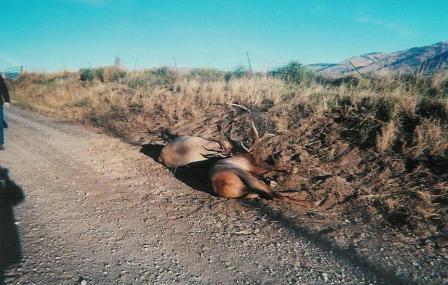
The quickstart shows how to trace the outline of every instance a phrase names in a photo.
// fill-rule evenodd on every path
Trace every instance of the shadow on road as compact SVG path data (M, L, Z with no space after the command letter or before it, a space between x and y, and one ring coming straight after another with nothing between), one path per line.
M159 144L152 144L151 143L142 145L141 146L140 152L153 159L154 161L158 162L158 158L164 146Z
M412 285L417 283L405 277L397 275L394 269L385 268L379 264L374 264L365 257L358 255L354 248L343 248L339 247L332 241L324 236L298 223L296 219L286 216L282 210L271 207L261 200L257 200L239 199L239 203L245 207L256 210L261 215L265 216L287 230L291 235L308 240L312 244L320 248L326 252L330 252L338 258L345 261L349 264L360 269L372 283L378 282L381 284ZM210 193L208 182L208 169L212 161L189 164L188 166L171 169L175 177L192 188L199 191ZM145 144L139 151L157 162L163 146L155 144Z
M12 181L9 177L7 169L0 166L0 284L4 284L4 270L17 263L21 260L21 248L19 234L15 222L13 207L17 205L24 200L24 194L19 186Z
M350 247L346 249L338 246L332 241L328 239L323 235L313 231L308 228L297 223L297 220L284 214L282 210L273 208L263 202L259 201L241 199L239 203L248 208L257 210L260 215L263 215L272 221L276 222L283 228L288 230L291 235L305 239L314 245L320 248L326 252L331 252L335 256L358 268L369 278L371 282L375 281L384 284L409 285L417 284L417 283L403 276L398 276L394 270L392 269L385 268L379 264L375 264L363 257L357 254L354 248Z
M210 166L215 161L212 159L208 159L210 160L192 163L185 166L173 168L170 169L174 176L179 180L194 189L202 192L211 193L209 190L209 185L208 170ZM158 158L163 147L163 145L153 144L142 145L140 152L153 159L154 161L158 162Z

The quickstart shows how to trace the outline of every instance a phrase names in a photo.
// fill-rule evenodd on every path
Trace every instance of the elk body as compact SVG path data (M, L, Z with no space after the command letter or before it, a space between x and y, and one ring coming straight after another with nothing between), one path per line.
M269 165L257 159L251 153L242 153L234 155L233 157L220 160L211 166L209 173L212 189L216 196L226 198L243 198L241 197L251 198L260 197L270 199L279 198L279 194L272 191L269 186L262 182L257 177L272 171L279 171L286 172L285 168Z
M209 171L209 176L213 193L218 197L227 198L260 198L277 200L300 205L306 207L306 203L288 196L284 193L278 193L274 191L266 184L258 178L264 174L274 171L289 173L287 167L269 165L256 156L250 153L240 153L231 157L220 160L213 164Z
M266 164L260 156L260 144L261 140L257 131L251 111L246 107L235 104L230 104L245 110L249 113L251 119L250 123L254 137L254 143L250 149L246 149L248 153L240 153L228 158L223 159L218 161L212 165L209 171L209 176L213 192L216 196L226 198L254 198L259 197L267 199L272 199L285 201L302 205L298 200L273 191L270 187L259 179L260 176L272 171L283 172L289 172L286 167Z
M160 162L167 167L175 167L184 166L196 162L205 161L210 157L222 155L230 150L231 146L227 141L219 141L207 140L200 137L190 136L179 136L170 142L163 148L159 157L159 162Z
M259 197L267 199L271 199L287 201L300 204L297 200L275 192L266 184L259 179L262 175L272 171L287 172L286 167L270 165L264 162L259 154L260 150L260 139L250 110L246 107L235 104L229 104L244 109L249 113L251 119L250 123L254 137L254 142L251 148L247 149L241 144L246 152L232 155L233 146L236 146L236 142L225 136L220 128L222 138L220 141L208 140L198 137L190 136L179 136L170 142L163 148L159 157L159 162L168 167L177 167L208 160L210 158L222 158L213 164L209 170L209 177L214 194L219 197L228 198L254 198Z

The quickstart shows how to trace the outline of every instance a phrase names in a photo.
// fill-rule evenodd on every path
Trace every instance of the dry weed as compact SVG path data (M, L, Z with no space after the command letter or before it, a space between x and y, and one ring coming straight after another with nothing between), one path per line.
M384 153L390 151L394 145L396 141L398 133L398 129L396 126L395 122L391 121L390 122L384 125L381 129L380 133L377 137L376 142L376 147L378 151Z
M442 126L441 122L438 120L424 119L421 124L417 126L415 132L416 140L416 144L413 149L413 153L416 157L422 154L434 156L448 157L448 137L447 128Z

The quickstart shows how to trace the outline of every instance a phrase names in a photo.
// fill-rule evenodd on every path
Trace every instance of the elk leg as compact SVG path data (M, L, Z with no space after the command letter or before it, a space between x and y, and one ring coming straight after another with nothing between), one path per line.
M254 176L246 172L239 169L234 169L235 172L239 177L245 186L248 192L254 194L256 194L263 198L268 199L272 199L277 195L271 189L268 185L259 180Z
M289 173L289 171L287 167L285 166L274 166L266 164L259 168L254 171L254 175L259 176L259 175L263 175L270 172L278 172Z

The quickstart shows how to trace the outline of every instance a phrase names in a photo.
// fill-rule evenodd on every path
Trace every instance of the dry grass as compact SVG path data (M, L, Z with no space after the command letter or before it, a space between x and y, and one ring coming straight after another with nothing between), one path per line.
M379 135L377 136L376 143L377 150L383 153L384 153L392 149L397 139L397 135L399 130L393 121L390 121L383 126Z
M79 73L37 74L24 74L18 81L11 83L13 100L18 104L49 114L104 128L136 142L147 140L141 133L146 130L155 131L162 127L184 134L197 135L213 135L216 120L240 118L226 103L240 103L252 108L259 131L277 134L266 146L266 154L285 149L283 156L300 171L280 182L292 189L305 189L314 202L322 200L321 193L327 193L329 198L319 207L327 209L343 204L345 211L354 215L364 213L374 220L380 217L391 224L420 226L435 223L441 232L448 231L448 221L433 219L437 215L442 216L448 211L447 207L448 165L448 73L435 74L432 78L409 76L383 76L362 80L354 78L335 80L318 78L295 83L264 75L226 77L218 71L203 71L192 74L178 74L163 70L132 72L124 74L107 74L108 80L94 79L81 82ZM315 177L325 177L328 173L341 177L330 184L312 182ZM234 129L234 134L243 137L249 134L246 123L241 118L239 128ZM357 198L355 203L340 202Z
M434 156L448 157L448 133L445 124L444 128L439 120L424 119L421 124L417 126L415 131L416 139L416 144L414 148L414 155L418 156L422 154Z
M77 73L40 74L25 74L14 86L14 99L21 104L45 112L81 121L87 121L101 117L133 117L137 116L150 117L156 115L165 119L167 124L204 117L204 114L214 114L217 109L222 110L226 103L240 103L268 114L273 130L285 134L299 119L313 117L325 117L338 112L345 139L349 142L366 147L375 146L379 152L396 151L400 150L405 152L412 147L412 154L422 152L440 155L446 155L448 141L446 135L448 116L448 73L435 74L431 79L417 78L376 77L369 80L349 81L336 84L330 81L309 81L299 84L291 84L281 80L263 75L230 79L206 80L197 77L176 74L166 70L151 72L130 72L120 80L102 82L98 80L81 82ZM107 78L115 78L110 73ZM402 148L393 148L399 144ZM106 74L107 68L102 73Z

